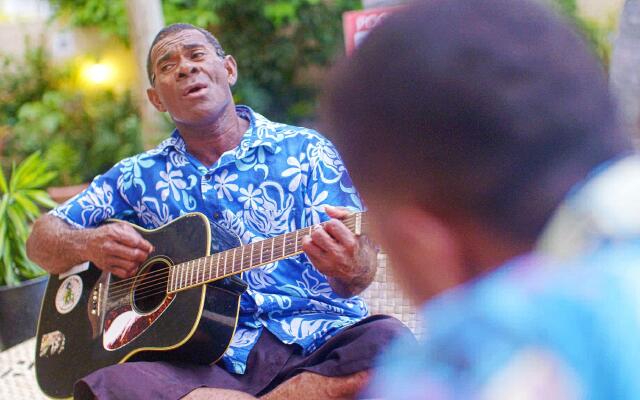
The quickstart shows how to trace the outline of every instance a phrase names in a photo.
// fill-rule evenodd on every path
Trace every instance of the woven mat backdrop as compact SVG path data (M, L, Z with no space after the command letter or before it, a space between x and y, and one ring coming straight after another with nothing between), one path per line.
M0 399L5 400L25 400L30 399L38 400L47 398L40 391L37 385L34 372L35 338L29 340L0 353Z
M393 277L393 270L389 267L387 255L381 252L378 256L378 269L373 282L361 295L366 301L371 314L383 314L390 315L400 320L411 329L411 330L418 338L422 337L424 332L415 308L396 283Z
M41 393L37 385L34 372L35 338L34 338L0 353L0 400L34 400L47 399ZM404 296L393 280L392 273L387 264L387 257L383 254L379 254L379 267L374 281L371 285L362 295L369 306L371 314L386 314L396 317L406 324L414 333L417 337L421 337L423 333L415 311L410 302Z

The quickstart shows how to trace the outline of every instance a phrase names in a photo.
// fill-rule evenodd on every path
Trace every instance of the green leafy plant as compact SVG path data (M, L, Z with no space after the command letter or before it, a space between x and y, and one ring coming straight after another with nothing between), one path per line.
M40 207L53 208L56 204L42 188L54 179L56 173L49 170L48 166L42 159L39 153L34 153L24 160L17 166L13 165L8 181L5 177L4 171L0 170L0 285L18 285L21 281L34 278L45 273L42 269L27 259L25 246L31 224L40 214Z

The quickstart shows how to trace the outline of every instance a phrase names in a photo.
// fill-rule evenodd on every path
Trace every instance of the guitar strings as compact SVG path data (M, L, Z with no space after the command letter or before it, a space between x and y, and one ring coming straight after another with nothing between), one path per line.
M131 282L135 280L140 276L138 275L132 277L123 279L113 284L111 287L114 288L122 286L130 287L133 282ZM198 260L208 259L219 258L226 253L231 253L235 251L240 247L235 248L226 250L222 252L212 255L199 258ZM162 273L174 267L191 263L197 260L195 260L190 260L192 261L184 262L179 264L173 265L157 270L152 273L145 275L148 276L155 273ZM286 249L286 242L284 247L282 244L274 244L273 249L274 249L273 253L276 253L276 251L282 251L285 246ZM260 243L262 241L254 242L254 248L256 243ZM199 269L200 265L199 263L195 265ZM265 242L273 238L264 239ZM212 265L205 265L205 267L209 267ZM233 265L230 267L233 269ZM206 263L207 261L203 261Z
M140 284L135 291L137 299L142 299L138 296L142 294L152 296L163 292L167 292L166 287L168 283L169 272L170 266L139 277ZM123 295L128 296L135 282L130 282L127 286L118 288L114 291L109 292L108 299L113 299ZM195 265L192 270L186 272L191 276L199 277L204 276L211 265L200 265ZM229 273L223 275L233 275L241 272L246 269L240 265L240 269L236 271L236 265L231 265ZM279 245L274 247L274 254L277 250L279 252L291 246L283 246ZM256 267L274 262L271 260L263 263L256 262L252 267ZM216 267L216 274L219 274L219 269ZM154 289L160 289L160 291L154 291Z
M143 283L138 287L136 298L141 299L156 295L162 293L167 293L166 286L168 275L168 270L174 266L170 266L146 275L141 279ZM119 289L125 289L123 290L110 292L106 300L112 300L115 298L129 295L132 284L128 284L128 285ZM283 245L286 250L287 243L283 243L274 248L274 254L276 248L278 251L283 250ZM194 271L198 277L201 271L199 263ZM242 268L236 272L235 270L235 266L232 265L232 274L243 272ZM344 223L349 227L351 223ZM211 266L201 265L205 268ZM229 251L233 251L236 249L230 249ZM132 278L134 279L140 277L138 276ZM116 282L113 286L117 286ZM195 284L194 287L200 284ZM216 253L219 255L223 253ZM130 278L126 280L132 280Z
M162 289L158 290L149 290L138 292L137 293L135 299L138 301L160 294L166 295L167 293L165 289ZM155 285L156 286L161 286L165 287L164 282L160 283ZM197 286L196 284L194 287ZM127 295L128 297L128 292Z
M177 266L173 265L157 270L141 276L136 276L124 279L113 284L111 288L116 290L111 290L107 297L107 301L123 297L128 297L132 287L137 278L142 282L137 287L135 298L138 300L169 292L165 289L168 284L169 270ZM202 273L207 272L204 268L211 267L211 265L206 265L206 260L204 265L198 264L194 265L195 269L189 274L198 276ZM284 242L273 247L274 251L271 254L285 250L286 252L287 243ZM350 230L353 230L354 218L351 216L343 221ZM216 254L218 258L225 252L236 251L237 248L227 250ZM242 267L239 271L235 272L235 266L231 265L232 273L238 273L243 272ZM315 225L301 229L301 231L306 229L311 230ZM364 219L362 223L363 228L368 225ZM272 240L276 238L263 239L266 240ZM183 265L188 263L182 263L177 265ZM201 265L203 268L201 272Z
M167 293L166 285L169 269L176 266L169 266L169 267L158 270L146 275L140 279L144 282L138 287L136 298L140 300L152 296L163 293ZM122 290L108 293L107 300L112 300L119 297L127 297L129 294L132 286L130 283L128 286L120 288L125 290ZM285 243L273 248L279 251L283 249L282 246L287 247L286 243ZM234 267L232 264L232 274L243 272L242 268L236 272ZM200 266L199 264L194 272L198 275L200 272ZM345 223L349 228L351 224ZM230 249L229 251L234 251L234 249ZM202 266L206 268L208 266L204 265ZM194 287L199 285L200 284L193 285ZM223 253L217 253L218 255ZM267 264L265 263L261 265ZM159 289L161 290L154 290Z
M141 275L137 275L133 277L124 279L115 283L110 287L113 289L123 289L128 292L129 290L136 279L144 280L146 284L150 282L150 277L157 276L161 276L153 281L163 280L167 277L170 269L177 266L191 263L196 260L191 260L191 261L159 269L147 274ZM287 247L293 247L295 244L297 248L301 243L302 237L300 237L296 243L286 243L274 244L272 254L280 253L286 251ZM205 260L203 264L199 262L190 267L194 268L189 274L198 276L207 269L211 270L212 264L207 264L207 261ZM216 258L216 260L221 257L221 255L227 252L230 253L236 251L239 247L227 250L226 250L226 251L209 256L200 258L199 260L208 259ZM256 261L254 265L257 266L261 264L263 265L273 261L264 262ZM235 272L236 265L230 265L231 272ZM255 256L250 257L253 263ZM255 243L261 243L259 241L254 243L254 249L255 247ZM242 267L238 272L242 272ZM308 227L301 230L309 229ZM270 240L271 238L263 240ZM228 254L227 259L230 257Z
M148 298L162 294L164 298L169 293L166 289L166 281L161 281L163 282L158 282L152 285L145 285L144 289L133 291L135 292L129 291L124 292L117 295L109 295L107 301L112 301L117 298L125 298L134 295L133 301L141 301ZM199 285L194 285L195 287Z
M166 291L166 289L168 273L161 277L150 281L148 279L142 278L143 282L144 283L137 287L146 289L144 290L137 290L135 291L137 299L141 299L159 294ZM231 271L229 274L225 274L224 276L233 275L258 266L265 265L275 261L271 260L266 262L257 262L248 268L243 268L240 264L240 268L237 272L234 265L231 266ZM197 265L195 269L191 271L190 275L194 275L198 277L206 271L207 265ZM293 247L290 245L286 245L274 247L274 250L285 251L287 247ZM128 296L130 287L124 292ZM292 256L294 253L288 253L288 256ZM159 291L153 289L159 289L163 288ZM298 251L297 254L298 254L303 251ZM199 267L205 267L201 270ZM122 290L119 294L123 294ZM197 284L194 287L201 284ZM146 296L140 296L144 294Z
M155 280L153 284L146 284L149 282L145 282L142 284L137 289L133 291L136 300L141 300L161 294L167 294L168 292L166 289L167 285L167 281L168 273L165 276ZM113 300L114 297L128 297L132 293L129 289L125 291L120 293L116 296L108 296L108 300ZM243 271L243 268L238 271L232 270L231 276L232 275L239 273ZM265 264L256 264L255 267L259 266ZM202 284L198 284L192 286L195 287Z
M124 286L128 289L131 285L138 277L138 275L132 277L123 279L111 285L112 289L120 286ZM274 240L278 237L268 238L253 243L254 249L256 244L265 241L274 241L273 252L271 253L276 253L276 249L279 252L283 250L283 245L286 249L287 244L286 243L275 244ZM222 252L209 256L200 258L201 259L207 258L211 258L215 256L219 258L222 254L235 251L238 247L226 250ZM191 260L191 261L171 266L166 267L162 269L157 270L154 272L162 272L178 265L185 264L196 260ZM300 231L309 230L316 225L309 227L300 229ZM301 239L299 237L299 242ZM294 232L290 232L289 234Z
M123 279L113 284L112 287L118 286L125 285L130 283L137 278L137 275L132 277ZM233 251L239 247L234 248L226 250L222 252L214 254L217 255L224 254L224 253ZM300 229L300 231L305 230L309 230L313 228L318 225L312 225L312 226ZM167 267L164 269L169 269L178 265L189 263L185 262L179 264ZM274 237L272 238L268 238L261 240L264 241L273 240L278 237ZM284 234L286 235L296 232L291 232ZM253 242L255 247L255 243L259 243L262 241L257 241L259 242ZM282 247L282 244L277 245ZM206 256L201 258L207 258ZM161 269L156 271L162 271ZM280 250L282 248L277 248ZM192 260L188 262L192 262ZM212 257L213 256L207 256ZM347 217L350 218L352 217Z
M118 296L122 294L128 294L133 286L137 287L136 293L148 288L156 287L159 285L165 287L168 285L168 278L170 273L170 269L176 267L176 265L174 265L145 274L136 276L137 280L141 283L136 286L136 280L132 281L128 280L125 285L121 285L113 284L112 288L117 285L116 289L110 291L109 298ZM213 263L209 264L199 264L193 265L190 271L186 271L190 278L192 276L198 277L207 275L212 278L220 272L219 268L216 268L215 274L210 274ZM232 265L227 267L227 268L231 274L241 272L242 268L236 272L236 265ZM275 245L274 250L282 250L282 247L276 246ZM256 267L261 264L255 263ZM122 281L117 282L121 283Z

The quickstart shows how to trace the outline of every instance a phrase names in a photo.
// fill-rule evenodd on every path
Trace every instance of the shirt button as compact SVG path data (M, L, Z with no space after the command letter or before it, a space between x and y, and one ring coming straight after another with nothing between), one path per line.
M219 219L220 215L218 212L215 212L213 215L214 219Z

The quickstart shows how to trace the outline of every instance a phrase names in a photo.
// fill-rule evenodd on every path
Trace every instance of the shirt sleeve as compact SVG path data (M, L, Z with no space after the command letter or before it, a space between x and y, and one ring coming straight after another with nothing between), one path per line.
M48 213L62 219L73 226L80 228L86 228L98 226L105 220L124 214L131 208L118 189L118 180L121 174L120 164L117 164L104 174L96 176L87 189L70 199Z
M363 204L338 152L332 143L323 137L316 141L312 141L307 148L307 155L310 167L305 196L305 222L307 226L323 222L329 219L324 210L325 206L333 206L349 208L355 211L363 211Z

